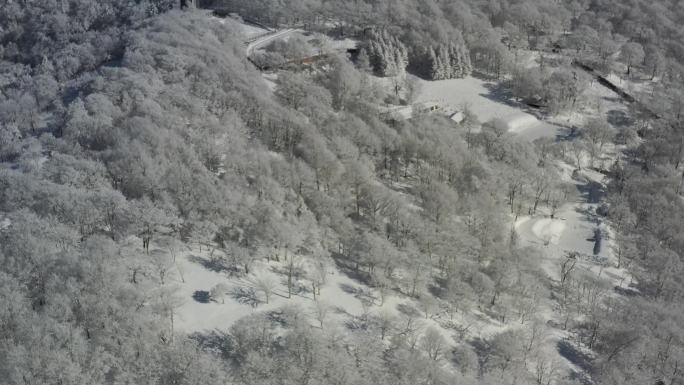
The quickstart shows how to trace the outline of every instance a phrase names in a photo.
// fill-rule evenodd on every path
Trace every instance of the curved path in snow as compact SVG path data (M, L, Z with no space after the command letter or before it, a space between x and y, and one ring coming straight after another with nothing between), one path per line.
M297 29L290 28L286 29L280 30L274 32L251 39L246 42L246 51L247 57L251 56L254 50L267 44L274 40L282 38L298 30Z

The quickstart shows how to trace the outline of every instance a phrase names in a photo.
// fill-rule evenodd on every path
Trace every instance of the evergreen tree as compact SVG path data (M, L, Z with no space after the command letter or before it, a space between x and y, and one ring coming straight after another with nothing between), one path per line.
M431 45L428 50L426 62L426 74L429 78L434 80L437 79L439 71L438 61L436 53L433 47Z
M469 54L464 44L460 43L451 43L448 45L439 45L436 49L430 45L425 54L423 71L425 76L433 80L439 80L455 78L462 78L469 75L472 70Z
M450 71L450 78L459 78L461 73L461 66L459 60L456 46L452 43L450 43L448 49L449 53Z
M371 66L378 76L393 76L397 75L403 71L408 63L408 52L404 45L395 37L391 35L385 30L380 32L371 31L368 36L368 40L364 47L368 54Z
M469 76L472 72L472 65L470 59L470 54L465 44L461 44L457 46L457 53L459 58L459 62L461 67L461 77Z
M366 48L361 48L359 52L358 56L356 60L356 65L358 69L364 72L371 72L372 70L371 62L370 57Z
M451 77L450 69L451 65L449 58L449 54L448 50L445 45L440 45L438 49L438 66L439 70L437 79L447 79Z

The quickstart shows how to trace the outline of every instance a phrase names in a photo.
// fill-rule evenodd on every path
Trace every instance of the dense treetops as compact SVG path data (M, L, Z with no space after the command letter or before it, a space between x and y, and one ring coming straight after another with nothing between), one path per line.
M373 107L381 97L345 58L331 59L329 69L314 77L283 75L272 98L256 70L245 60L240 36L220 23L206 23L206 14L173 12L129 23L126 18L116 28L126 29L105 61L66 72L63 63L46 58L31 67L22 55L6 55L4 65L13 69L3 90L0 183L1 209L9 227L0 230L3 303L14 304L2 316L0 374L14 383L24 381L44 383L214 382L228 375L208 356L191 354L194 349L173 331L174 309L180 301L164 278L164 262L147 256L151 244L173 239L217 245L240 256L234 260L247 273L250 260L288 249L313 256L337 250L366 274L393 277L395 269L408 269L434 244L432 227L449 228L450 238L441 239L445 274L458 271L459 258L446 259L453 241L471 245L470 257L481 264L509 248L496 214L481 216L476 213L499 206L503 198L477 196L480 183L503 184L499 174L519 153L506 148L509 138L487 138L487 148L497 148L496 160L474 149L466 159L466 140L448 120L428 118L392 128L379 120ZM408 375L394 369L412 353L414 361L424 356L397 340L392 363L372 367L388 380ZM426 215L412 215L409 200L386 187L405 178L416 179L415 196L419 196ZM419 295L426 278L423 263L410 280L394 282L410 295ZM233 356L246 383L256 372L237 350ZM53 43L56 54L79 47L88 50L89 43ZM437 365L423 365L414 376L431 376L442 371ZM454 220L457 212L473 216L465 227ZM388 250L388 260L379 259L378 247ZM486 274L474 267L463 276ZM360 377L353 381L364 383L373 377ZM49 336L50 344L36 342Z
M410 297L423 298L427 314L435 297L426 293L430 283L449 313L482 307L503 322L513 314L525 323L546 289L532 250L520 247L510 233L509 215L556 205L563 189L549 156L548 142L531 145L489 124L474 132L477 121L471 115L462 125L430 114L390 126L379 118L376 106L388 97L345 57L332 57L313 74L282 72L272 93L244 55L243 39L230 24L209 23L205 13L168 11L170 1L40 1L6 3L0 18L0 304L0 378L10 383L155 383L332 384L497 383L505 370L519 372L521 381L538 381L525 367L527 334L510 331L488 341L479 353L466 343L455 346L454 363L444 359L438 334L371 317L360 321L365 332L342 338L311 327L294 314L283 311L284 334L274 334L274 320L259 314L232 325L221 357L207 353L211 348L178 335L172 325L179 300L165 278L166 262L149 253L150 245L181 241L221 248L233 256L232 269L248 275L251 261L294 251L316 261L332 254L375 288L391 287ZM535 49L548 35L570 31L567 41L582 59L609 67L612 60L669 80L664 118L626 151L627 158L613 166L609 215L621 237L621 255L634 266L638 295L634 300L599 303L581 295L597 288L594 281L578 279L565 290L581 298L562 309L583 319L572 327L598 353L592 374L602 383L645 383L659 377L681 383L682 231L682 126L677 87L683 73L682 10L677 1L367 1L254 1L231 1L243 15L271 24L302 24L356 35L371 27L365 52L376 75L391 75L408 67L435 79L467 76L473 68L491 77L507 77L518 97L551 101L557 110L573 107L584 79L560 70L531 74L517 69L510 50L519 45ZM600 149L611 134L599 121L581 131L592 149Z

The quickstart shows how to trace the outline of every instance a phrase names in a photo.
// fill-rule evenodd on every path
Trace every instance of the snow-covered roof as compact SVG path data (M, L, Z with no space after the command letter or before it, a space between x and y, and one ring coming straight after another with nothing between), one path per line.
M465 114L461 111L458 111L451 113L449 116L450 119L458 123L461 123L465 118Z

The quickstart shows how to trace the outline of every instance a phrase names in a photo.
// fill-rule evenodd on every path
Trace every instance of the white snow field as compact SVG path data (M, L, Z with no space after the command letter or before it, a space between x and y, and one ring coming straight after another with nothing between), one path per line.
M177 328L186 332L205 332L217 329L226 330L237 320L250 314L278 309L286 305L300 306L309 315L313 314L316 303L311 292L292 294L292 298L288 298L287 287L282 281L284 277L270 271L283 264L275 262L258 261L253 267L254 274L240 278L232 277L226 272L220 272L207 269L200 261L208 257L207 252L201 253L196 249L177 258L185 281L177 280L180 289L179 295L186 300L179 310ZM360 286L355 281L331 267L328 272L327 282L321 290L321 301L328 303L334 308L339 308L349 315L360 316L364 310L361 301L343 289ZM197 291L209 292L219 282L227 286L224 302L211 300L204 302L193 299ZM269 274L278 284L267 305L262 293L256 290L255 279ZM248 293L251 289L255 290L256 302L247 294L238 294L241 289ZM330 319L341 320L340 315L334 315L340 311L332 311Z
M533 115L523 111L518 107L509 104L502 98L495 95L496 83L479 79L471 76L461 79L453 79L433 81L428 81L421 79L417 79L420 85L420 92L417 98L416 102L425 102L433 100L438 100L454 110L462 110L465 105L476 115L482 123L496 119L504 123L508 131L515 133L529 140L533 140L542 137L555 137L558 133L559 127L555 125L539 120Z
M320 296L315 300L311 291L304 291L288 297L284 276L272 272L284 266L282 262L260 260L253 264L251 275L239 278L231 275L226 271L218 271L207 268L205 264L210 254L204 247L201 253L197 247L178 254L171 280L179 288L178 295L182 300L175 317L175 327L177 331L190 334L217 331L227 332L231 325L241 318L250 314L273 311L287 307L298 306L314 328L321 326L316 318L318 302L330 308L325 321L325 328L346 328L348 323L360 317L378 315L382 313L401 319L403 310L416 309L415 322L423 327L433 326L443 334L447 341L451 341L455 330L440 326L446 321L468 330L468 335L474 337L490 337L504 330L507 326L493 320L475 309L467 315L461 312L451 320L440 310L426 318L420 311L417 301L394 291L388 294L382 304L378 292L354 280L334 266L328 266L326 282L322 287ZM264 295L255 288L255 279L266 275L279 282L266 305ZM225 297L221 300L207 297L213 287L220 283L225 285ZM298 287L309 288L308 280L297 281ZM163 253L163 250L157 249L151 253ZM256 294L253 298L250 292L253 288Z

